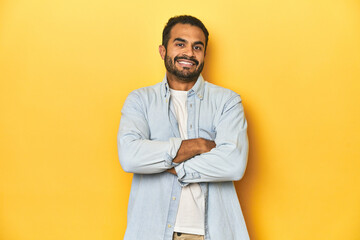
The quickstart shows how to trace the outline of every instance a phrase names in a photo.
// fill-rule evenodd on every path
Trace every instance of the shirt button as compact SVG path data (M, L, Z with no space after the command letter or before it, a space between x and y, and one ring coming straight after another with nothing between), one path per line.
M171 228L172 227L169 223L168 226L168 228Z
M192 104L190 104L190 109L192 106Z
M192 129L192 125L190 125L190 129Z
M176 200L176 197L172 197L172 200Z

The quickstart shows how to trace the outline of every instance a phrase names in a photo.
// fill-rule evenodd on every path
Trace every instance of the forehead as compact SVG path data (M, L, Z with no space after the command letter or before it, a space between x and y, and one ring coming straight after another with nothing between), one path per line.
M202 28L196 27L198 26L193 26L189 24L184 24L178 23L171 29L170 36L171 41L176 38L181 38L190 41L190 42L201 41L205 44L205 35L201 29Z

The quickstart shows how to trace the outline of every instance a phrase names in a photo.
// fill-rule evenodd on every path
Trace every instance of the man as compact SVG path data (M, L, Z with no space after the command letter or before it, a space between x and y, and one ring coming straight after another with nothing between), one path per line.
M134 173L129 201L127 229L125 235L125 240L164 240L179 239L232 240L249 239L246 227L234 186L232 181L241 179L246 168L248 148L247 127L240 96L230 90L222 88L206 82L200 74L203 68L209 33L202 22L194 17L185 15L170 18L163 31L163 39L159 51L166 68L166 74L162 82L152 86L139 89L130 93L123 106L120 127L118 134L118 146L120 163L125 171Z

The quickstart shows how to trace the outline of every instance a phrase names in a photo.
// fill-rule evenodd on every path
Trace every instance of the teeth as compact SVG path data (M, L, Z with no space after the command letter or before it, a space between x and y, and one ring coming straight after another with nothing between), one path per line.
M180 64L193 65L193 63L183 61L179 61Z

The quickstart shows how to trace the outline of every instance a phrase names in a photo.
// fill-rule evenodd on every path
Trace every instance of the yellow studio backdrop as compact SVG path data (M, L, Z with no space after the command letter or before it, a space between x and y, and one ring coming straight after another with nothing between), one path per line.
M49 1L1 0L0 5L0 240L114 240L123 238L126 225L126 211L132 175L122 171L117 156L116 136L121 115L120 111L128 93L137 88L154 84L162 80L165 71L158 51L163 27L169 17L181 14L191 14L201 19L210 31L209 47L203 76L209 81L236 91L242 95L249 127L250 150L248 167L244 178L236 186L251 238L258 240L348 239L360 240L360 146L360 2L355 0L315 1L311 0L203 1L150 1L78 0Z

